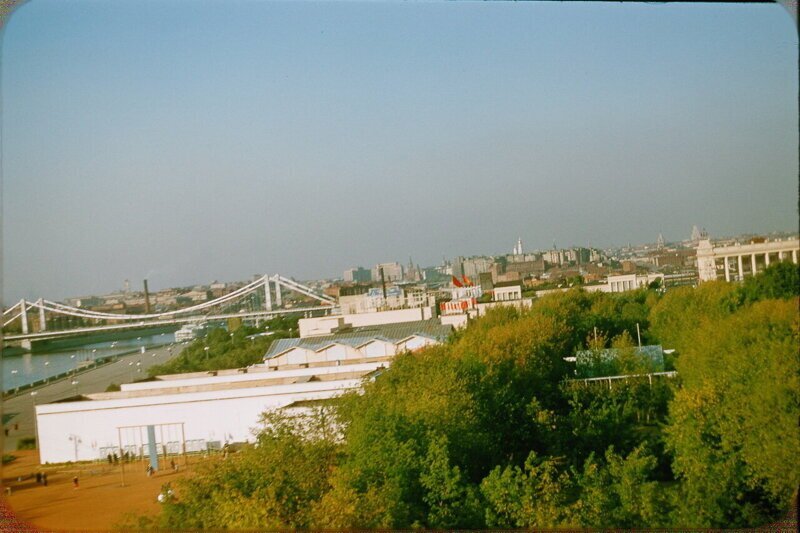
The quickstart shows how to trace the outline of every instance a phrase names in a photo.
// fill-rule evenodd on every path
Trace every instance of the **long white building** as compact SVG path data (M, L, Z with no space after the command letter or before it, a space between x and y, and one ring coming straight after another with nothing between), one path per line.
M285 339L276 341L265 355L266 364L240 369L161 376L152 381L121 385L121 391L81 395L66 401L36 406L37 438L42 464L103 459L110 453L121 455L125 452L138 456L146 455L151 433L159 453L174 454L220 448L224 443L252 441L263 412L278 409L302 410L297 404L327 400L360 387L364 379L371 379L390 365L394 354L441 342L453 328L432 320L355 329L347 332L305 339Z

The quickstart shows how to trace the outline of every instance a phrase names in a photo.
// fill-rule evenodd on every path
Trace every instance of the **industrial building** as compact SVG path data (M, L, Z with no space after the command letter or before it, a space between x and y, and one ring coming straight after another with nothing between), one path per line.
M269 410L298 410L309 402L327 400L360 387L364 379L372 379L390 364L394 355L444 341L452 328L433 319L402 324L375 326L306 339L285 339L274 342L265 355L265 364L239 369L160 376L151 381L121 385L121 391L80 395L63 401L35 406L38 439L41 463L54 463L103 459L114 453L145 457L152 448L171 454L218 449L226 443L252 441L262 413Z

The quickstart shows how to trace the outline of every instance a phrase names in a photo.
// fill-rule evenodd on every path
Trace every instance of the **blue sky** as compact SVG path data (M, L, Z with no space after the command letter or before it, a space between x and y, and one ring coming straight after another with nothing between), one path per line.
M778 5L522 3L310 3L167 1L125 2L33 0L13 14L2 41L4 300L104 293L148 277L154 289L276 272L301 279L337 276L347 267L393 260L434 264L446 256L508 252L520 235L528 248L592 244L602 246L687 237L694 223L718 235L797 228L797 35L788 14Z

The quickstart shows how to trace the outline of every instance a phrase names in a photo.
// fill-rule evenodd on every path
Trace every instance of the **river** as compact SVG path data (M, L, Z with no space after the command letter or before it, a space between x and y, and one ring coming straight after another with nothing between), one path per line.
M128 352L143 347L147 348L174 342L174 333L163 333L159 334L128 339L93 343L71 348L39 353L28 353L9 356L3 354L3 367L2 386L3 390L9 390L69 371L92 360Z

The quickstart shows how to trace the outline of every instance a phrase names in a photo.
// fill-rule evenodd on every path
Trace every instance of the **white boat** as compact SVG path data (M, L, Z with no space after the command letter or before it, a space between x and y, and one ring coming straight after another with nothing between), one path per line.
M202 335L205 329L202 325L196 324L186 324L174 333L175 338L175 342L179 342L190 341L195 339Z

